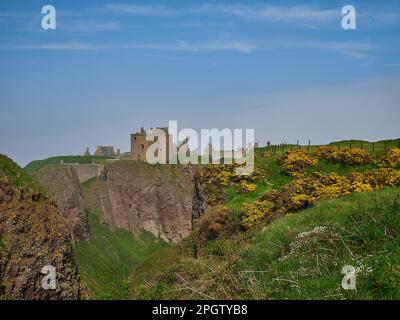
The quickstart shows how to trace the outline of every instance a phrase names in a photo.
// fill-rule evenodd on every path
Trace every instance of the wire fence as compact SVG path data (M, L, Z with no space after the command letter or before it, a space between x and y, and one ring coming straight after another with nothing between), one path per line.
M368 152L373 153L383 153L390 149L395 148L400 148L400 138L396 140L392 140L377 142L355 141L348 141L338 142L327 145L312 145L310 139L306 145L300 145L298 139L296 144L290 144L284 143L272 145L267 143L265 147L256 148L256 154L262 155L263 153L267 152L273 155L277 155L292 151L301 149L309 151L310 153L314 153L319 147L324 146L333 146L339 149L351 148L359 148Z

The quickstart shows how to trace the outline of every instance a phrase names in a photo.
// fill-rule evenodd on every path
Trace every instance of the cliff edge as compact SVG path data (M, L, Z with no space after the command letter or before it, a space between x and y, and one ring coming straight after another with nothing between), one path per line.
M43 189L29 176L11 160L5 156L0 155L0 299L79 299L81 295L78 268L73 250L73 238L69 227L62 214L48 197ZM56 289L43 289L42 280L45 275L41 273L43 268L49 265L55 267L56 282Z

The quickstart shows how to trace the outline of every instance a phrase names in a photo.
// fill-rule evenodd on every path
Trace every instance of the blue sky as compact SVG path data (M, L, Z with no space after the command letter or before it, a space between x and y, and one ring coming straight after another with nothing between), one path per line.
M129 152L129 134L142 127L166 126L169 120L178 120L178 128L255 128L256 141L263 145L268 139L275 143L301 141L322 144L333 140L354 138L373 140L399 137L400 97L400 1L154 1L57 1L1 0L0 8L0 152L9 155L22 165L32 160L55 155L82 153L87 145L93 150L97 145L112 145ZM47 4L53 4L57 11L57 30L45 31L41 28L41 7ZM357 9L357 30L341 29L341 7L348 3Z

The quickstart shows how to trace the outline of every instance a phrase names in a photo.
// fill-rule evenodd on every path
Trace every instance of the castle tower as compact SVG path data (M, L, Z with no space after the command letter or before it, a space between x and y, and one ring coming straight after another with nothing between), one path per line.
M141 131L131 135L131 159L137 161L146 161L146 156L147 148L154 142L146 141L146 137L147 133L142 126ZM170 145L172 145L172 138L168 132L168 128L157 128L163 130L166 134L166 147L165 145L166 151L166 163L169 163Z
M91 155L89 149L89 147L87 147L84 153L84 156L90 156Z
M131 134L131 159L137 161L146 161L146 151L148 146L148 142L146 140L146 134L145 130L141 127L141 131L134 134Z

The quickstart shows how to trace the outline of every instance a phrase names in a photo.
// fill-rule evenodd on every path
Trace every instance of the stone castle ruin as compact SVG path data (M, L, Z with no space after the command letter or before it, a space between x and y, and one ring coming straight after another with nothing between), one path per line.
M113 146L98 146L94 154L96 156L101 156L114 158L118 155L117 154L115 151Z
M133 133L130 136L130 152L125 152L121 153L119 148L116 153L114 147L115 146L97 146L94 156L101 156L111 158L110 161L126 159L143 162L149 162L146 155L150 146L151 146L157 141L158 135L155 130L162 130L165 134L166 141L165 146L158 145L154 155L161 158L162 163L171 163L170 159L174 159L177 157L177 153L183 150L188 158L194 151L194 155L197 155L197 149L193 151L190 151L188 138L184 139L181 143L177 145L174 143L168 127L151 128L147 131L142 127L139 132ZM247 148L238 148L238 150L214 150L213 146L210 142L203 154L203 157L208 157L211 164L213 158L217 160L233 158L234 154L238 153L242 154L246 153ZM86 157L91 155L88 147L87 147L84 154ZM153 133L154 141L147 141L147 137L151 136ZM254 147L258 148L258 143L254 143Z
M153 128L147 133L143 127L142 127L140 131L133 134L131 134L131 160L147 162L146 155L147 150L155 141L147 141L146 138L147 134L152 132ZM160 152L165 153L165 163L168 163L170 152L170 146L172 146L172 137L169 133L167 127L157 128L158 129L164 131L166 136L166 141L165 150L159 149Z

